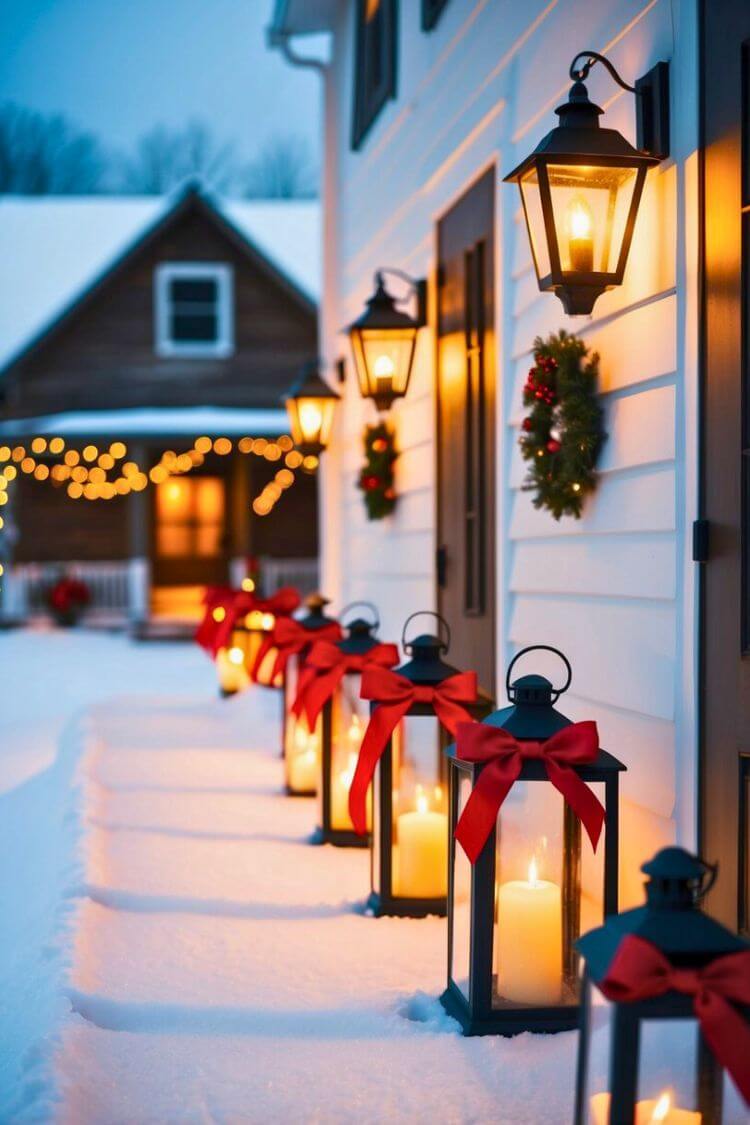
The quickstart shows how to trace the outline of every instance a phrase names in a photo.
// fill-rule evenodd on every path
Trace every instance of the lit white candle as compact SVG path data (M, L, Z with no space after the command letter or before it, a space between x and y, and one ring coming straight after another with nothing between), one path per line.
M242 691L249 685L249 677L245 667L245 658L243 650L237 646L228 648L220 648L216 656L216 667L220 686L225 692L232 693Z
M441 898L447 894L448 840L448 827L446 814L429 809L427 796L419 792L416 811L404 813L397 817L397 849L394 847L392 881L395 895L413 898Z
M504 883L498 888L495 957L498 994L509 1001L537 1005L553 1005L560 1002L562 979L562 913L560 888L555 883L538 879L536 861L531 859L528 881L515 880Z
M672 1098L668 1092L663 1092L659 1098L639 1101L636 1105L634 1125L701 1125L702 1117L701 1113L672 1106ZM609 1125L609 1110L611 1097L608 1091L594 1095L590 1100L590 1105L593 1125Z
M316 734L307 732L297 723L294 733L292 750L288 755L288 780L289 788L295 792L308 792L313 793L317 790L319 765L319 742Z
M346 769L337 768L335 760L332 765L331 788L331 827L339 830L354 831L349 811L349 793L356 769L359 751L364 734L364 727L358 715L353 713L345 737L347 760ZM372 791L370 787L367 798L367 829L371 829Z

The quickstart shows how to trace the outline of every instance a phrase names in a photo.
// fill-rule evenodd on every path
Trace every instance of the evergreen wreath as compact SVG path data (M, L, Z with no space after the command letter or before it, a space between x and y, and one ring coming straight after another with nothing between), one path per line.
M558 521L564 514L580 518L585 497L595 490L597 481L596 466L606 435L603 428L603 412L597 391L599 357L596 353L589 354L583 340L562 330L544 339L538 337L534 343L534 364L529 372L523 392L523 405L532 409L523 421L519 442L523 458L530 463L523 488L535 492L533 503L538 508L547 508Z
M393 466L398 454L395 447L395 436L393 431L384 421L373 425L366 425L364 433L365 463L360 472L357 485L363 491L367 515L370 520L382 519L394 510L397 499L394 484L394 471Z

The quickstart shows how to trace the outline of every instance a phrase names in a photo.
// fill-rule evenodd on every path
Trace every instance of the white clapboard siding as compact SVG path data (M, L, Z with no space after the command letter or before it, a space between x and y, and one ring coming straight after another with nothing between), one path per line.
M335 291L327 295L326 322L340 327L358 314L371 291L373 270L388 264L434 280L437 221L488 166L498 171L496 264L498 409L498 645L500 660L523 644L544 641L563 647L575 665L574 692L562 708L573 718L595 717L606 746L629 765L623 784L623 896L627 905L641 897L640 861L675 835L676 772L696 767L679 718L691 709L682 701L684 660L676 639L689 619L681 602L684 580L686 351L685 234L677 222L686 212L686 170L697 143L693 55L674 34L695 35L695 7L685 0L607 0L587 5L544 0L500 4L492 0L451 0L431 34L421 33L415 4L399 5L398 97L385 105L359 152L350 151L354 4L340 4L333 53L337 147L335 190L326 203L336 228ZM567 63L583 46L603 51L630 81L662 59L672 59L673 157L648 176L624 284L599 298L591 317L568 319L555 296L539 293L517 190L499 177L526 155L555 122L553 110L567 97ZM338 425L340 477L335 510L326 514L326 552L336 552L340 600L368 596L381 607L384 633L392 637L409 611L435 604L435 339L430 328L420 333L410 394L391 411L400 453L396 466L398 509L384 521L367 521L356 481L362 462L362 431L375 414L359 397L350 361ZM579 519L557 521L533 506L517 444L525 383L535 338L561 328L578 333L599 356L607 439L599 465L600 485ZM607 109L606 123L634 140L633 99L614 85L602 67L592 69L589 86L592 98ZM323 341L329 361L345 348L339 335Z

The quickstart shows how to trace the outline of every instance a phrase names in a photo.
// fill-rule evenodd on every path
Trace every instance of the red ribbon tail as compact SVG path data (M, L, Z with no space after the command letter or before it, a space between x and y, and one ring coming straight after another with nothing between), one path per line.
M382 755L389 739L398 723L409 708L411 700L402 703L378 706L372 714L360 748L357 764L349 793L349 812L355 831L360 835L365 835L367 831L367 795L377 763Z
M594 851L596 850L605 818L605 810L593 792L571 768L559 764L550 757L545 760L546 769L550 780L562 795L583 825L589 837Z
M705 1039L719 1063L726 1069L743 1098L746 1105L750 1105L750 1027L737 1009L728 1000L707 988L696 996L694 1006Z
M304 704L309 726L312 731L325 704L333 695L345 672L343 664L313 679L306 693Z
M254 662L251 671L251 678L253 682L257 682L262 664L271 648L273 643L270 635L265 635L258 648Z
M455 837L472 864L476 863L496 823L498 812L507 795L520 773L522 764L520 754L512 753L503 758L490 761L482 770L456 826Z

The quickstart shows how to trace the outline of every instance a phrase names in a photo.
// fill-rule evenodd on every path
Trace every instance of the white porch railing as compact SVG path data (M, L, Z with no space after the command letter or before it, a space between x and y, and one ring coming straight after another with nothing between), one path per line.
M264 592L268 595L272 594L278 589L285 586L295 586L303 596L317 591L319 580L318 558L298 558L284 559L265 557L259 559L260 571Z
M64 563L30 563L13 565L5 572L2 609L5 617L16 619L25 619L49 613L47 598L50 590L58 579L64 575L84 582L90 591L91 599L85 611L86 618L122 621L127 618L129 608L130 564L129 560L115 561L73 561Z

